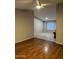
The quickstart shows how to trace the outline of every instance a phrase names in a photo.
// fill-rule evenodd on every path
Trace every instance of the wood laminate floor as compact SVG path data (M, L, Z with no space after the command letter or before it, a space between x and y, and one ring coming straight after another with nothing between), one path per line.
M63 46L55 43L43 40L39 39L32 39L22 42L16 44L15 49L15 55L16 55L15 59L63 59Z

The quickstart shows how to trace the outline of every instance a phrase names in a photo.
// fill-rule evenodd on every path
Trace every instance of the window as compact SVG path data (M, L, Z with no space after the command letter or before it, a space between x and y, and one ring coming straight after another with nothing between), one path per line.
M47 30L55 30L56 26L56 23L54 22L47 22Z

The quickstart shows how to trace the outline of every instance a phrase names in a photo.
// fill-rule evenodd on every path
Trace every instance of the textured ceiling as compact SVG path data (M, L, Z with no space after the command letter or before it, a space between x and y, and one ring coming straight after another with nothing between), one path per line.
M43 5L43 3L47 4L45 3L50 3L52 5L46 6L46 7L39 10L35 9L36 4L36 0L15 0L15 7L18 9L29 9L34 10L35 14L35 16L41 19L45 20L46 17L48 17L48 20L56 20L56 5L57 3L61 3L63 1L61 0L40 0L40 1Z

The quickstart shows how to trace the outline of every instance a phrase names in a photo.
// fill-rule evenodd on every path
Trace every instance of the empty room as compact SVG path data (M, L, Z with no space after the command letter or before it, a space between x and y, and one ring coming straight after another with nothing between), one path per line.
M15 0L15 59L63 59L63 0Z

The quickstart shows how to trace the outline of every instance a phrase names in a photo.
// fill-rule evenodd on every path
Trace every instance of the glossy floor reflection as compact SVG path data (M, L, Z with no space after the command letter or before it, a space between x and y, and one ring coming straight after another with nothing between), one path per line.
M31 39L17 44L16 43L15 51L16 55L16 59L63 59L63 46L55 43L43 40L39 39Z

